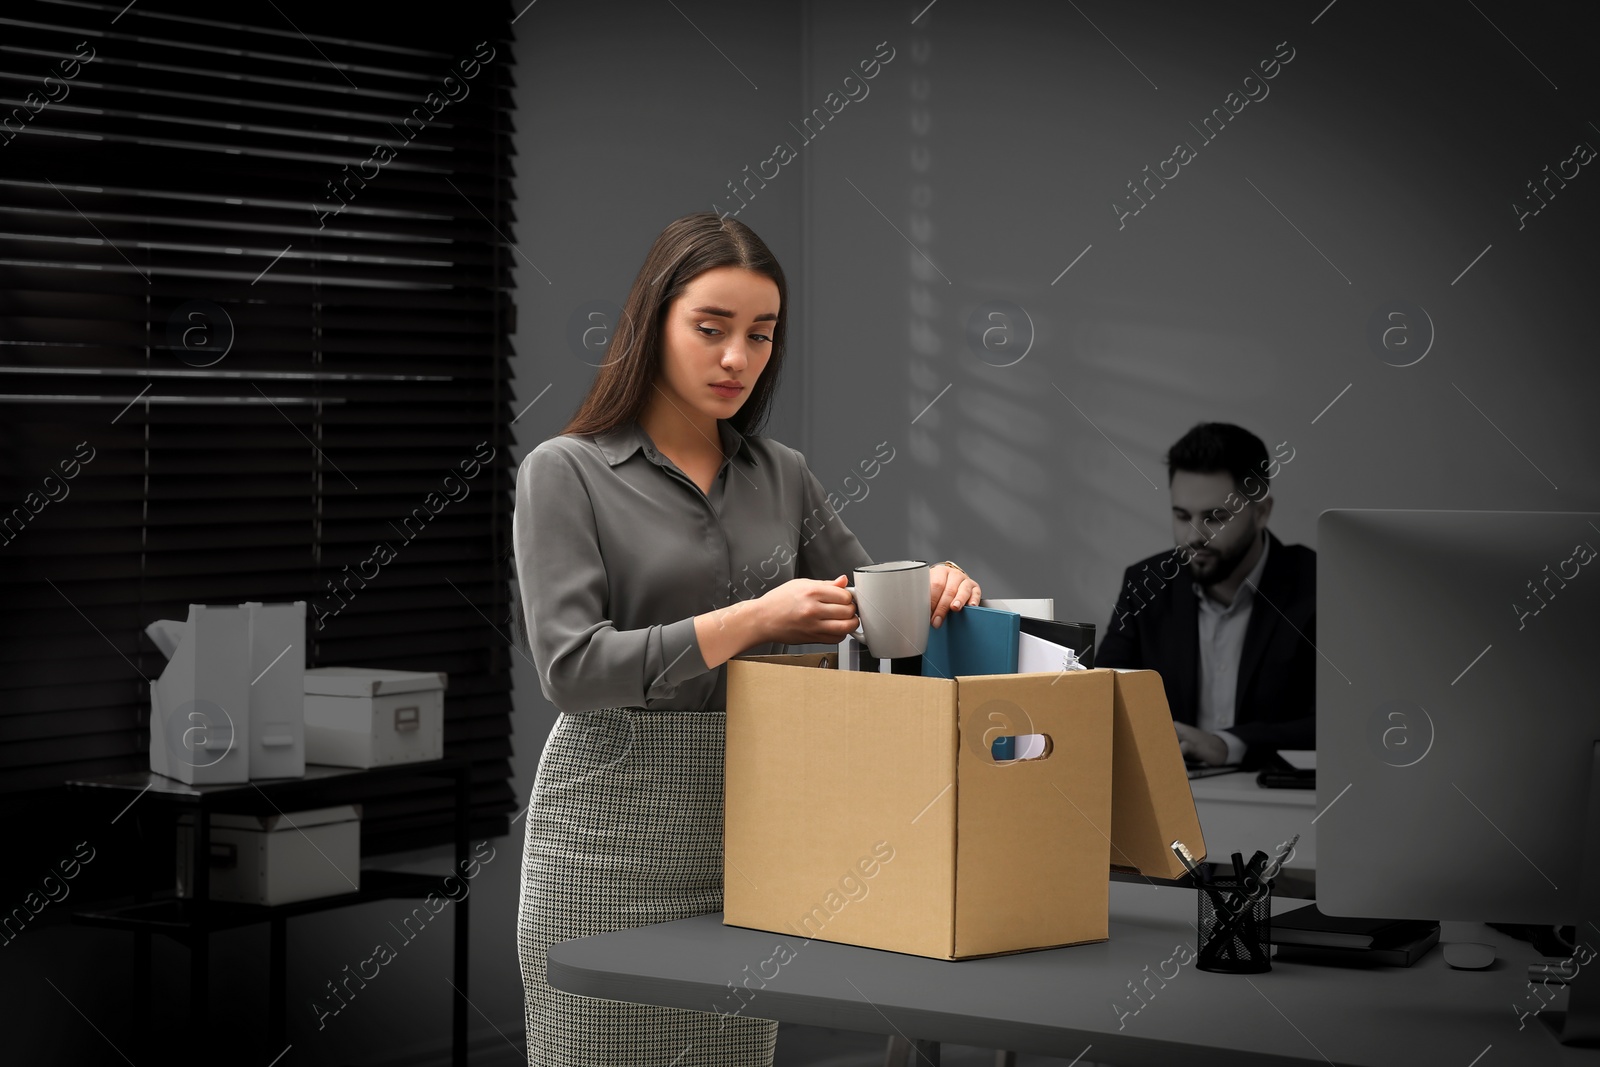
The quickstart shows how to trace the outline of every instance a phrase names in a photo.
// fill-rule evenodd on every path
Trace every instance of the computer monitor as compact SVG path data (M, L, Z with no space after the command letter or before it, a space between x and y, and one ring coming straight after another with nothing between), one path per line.
M1580 942L1600 947L1600 862L1600 570L1600 513L1374 510L1328 510L1318 522L1317 899L1325 914L1578 926Z

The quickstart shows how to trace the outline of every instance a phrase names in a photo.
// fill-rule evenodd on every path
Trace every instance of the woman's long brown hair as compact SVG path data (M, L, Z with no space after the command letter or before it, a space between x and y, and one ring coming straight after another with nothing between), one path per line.
M736 266L761 274L775 282L779 297L779 318L772 332L772 351L746 402L726 421L743 436L759 432L767 420L783 363L788 313L786 283L782 269L766 244L744 223L709 212L686 215L668 224L656 238L632 284L620 318L605 349L605 357L587 395L560 434L597 434L629 424L642 414L654 390L661 363L660 341L666 310L696 276L716 267ZM508 549L514 592L510 622L512 638L531 652L514 554Z
M696 276L716 267L737 266L768 277L777 285L780 305L768 361L747 400L726 422L743 435L758 432L766 421L783 363L787 315L786 281L778 262L764 242L744 223L706 211L673 220L657 237L636 277L605 351L605 358L587 395L561 434L598 434L627 424L640 417L650 400L661 366L660 339L666 310Z

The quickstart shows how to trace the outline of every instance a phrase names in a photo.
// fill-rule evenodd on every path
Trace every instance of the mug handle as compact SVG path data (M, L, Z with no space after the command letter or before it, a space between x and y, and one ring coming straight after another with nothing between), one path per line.
M848 636L853 637L865 647L864 623L857 626ZM855 607L858 620L860 617L859 604L855 604L855 593L856 591L854 586L847 586L846 591L851 595L852 601Z

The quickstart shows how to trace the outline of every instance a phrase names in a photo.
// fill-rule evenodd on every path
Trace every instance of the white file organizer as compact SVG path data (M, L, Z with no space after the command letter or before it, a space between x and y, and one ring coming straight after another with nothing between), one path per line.
M241 783L253 777L298 777L304 774L304 600L286 604L248 603L236 606L190 605L187 621L159 620L145 630L169 660L159 679L151 684L150 768L154 772L192 784Z
M305 723L304 698L306 602L299 602L267 604L249 601L244 606L250 619L250 650L251 680L249 704L249 777L253 779L303 777L306 764L304 738Z
M165 620L146 627L152 638L170 658L159 679L151 684L150 768L154 772L192 784L239 783L249 780L248 716L249 702L249 619L243 608L191 604L184 625Z

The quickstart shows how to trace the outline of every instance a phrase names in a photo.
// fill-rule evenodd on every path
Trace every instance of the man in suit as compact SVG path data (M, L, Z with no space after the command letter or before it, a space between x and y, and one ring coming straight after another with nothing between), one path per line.
M1270 458L1260 438L1230 423L1200 423L1183 436L1166 454L1176 547L1131 566L1095 660L1096 666L1153 669L1161 675L1184 755L1193 762L1261 766L1276 749L1307 749L1315 747L1315 552L1303 545L1285 545L1267 529L1273 506L1269 483L1294 450Z

